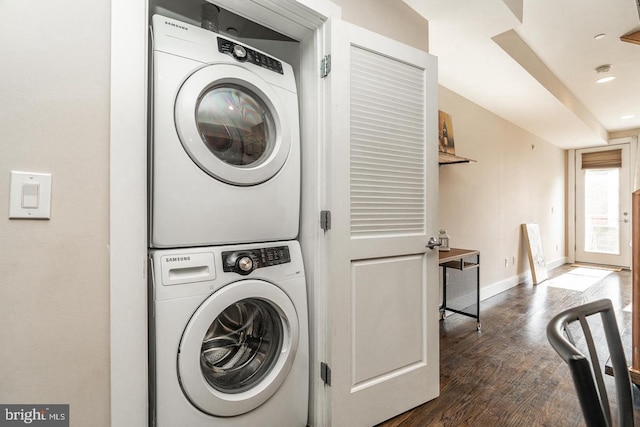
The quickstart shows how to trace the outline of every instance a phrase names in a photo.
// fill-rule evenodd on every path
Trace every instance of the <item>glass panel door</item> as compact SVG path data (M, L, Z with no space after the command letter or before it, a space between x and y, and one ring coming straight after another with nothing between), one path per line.
M585 235L584 244L584 251L592 253L620 255L620 199L619 195L620 177L620 169L615 169L603 169L585 170L584 202L584 231Z
M577 262L612 265L626 267L630 266L630 198L629 145L581 150L576 150L576 238L575 257ZM622 161L619 167L584 165L582 161L583 155L601 151L619 150L622 146Z

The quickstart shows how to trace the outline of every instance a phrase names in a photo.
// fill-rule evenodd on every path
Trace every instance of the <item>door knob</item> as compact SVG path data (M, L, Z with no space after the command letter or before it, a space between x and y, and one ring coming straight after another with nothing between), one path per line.
M433 237L430 237L428 242L426 246L427 247L432 250L439 246L441 246L441 243Z

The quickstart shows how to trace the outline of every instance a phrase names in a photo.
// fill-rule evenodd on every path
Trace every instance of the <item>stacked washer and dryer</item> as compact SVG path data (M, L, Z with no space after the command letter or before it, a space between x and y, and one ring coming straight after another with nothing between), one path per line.
M150 383L151 425L161 427L194 427L305 426L307 420L309 373L307 294L300 245L294 240L298 233L300 194L300 151L297 92L291 65L220 34L156 14L153 18L153 112L150 151Z

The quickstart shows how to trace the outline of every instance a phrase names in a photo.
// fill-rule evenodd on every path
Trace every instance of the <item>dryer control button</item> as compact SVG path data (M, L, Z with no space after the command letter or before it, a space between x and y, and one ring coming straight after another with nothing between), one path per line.
M239 258L236 262L236 266L240 271L239 270L240 273L244 272L247 273L252 271L254 267L254 264L252 258L248 256L244 256Z
M234 45L233 48L233 55L236 59L241 60L245 60L247 56L247 52L245 48L243 46L239 45Z

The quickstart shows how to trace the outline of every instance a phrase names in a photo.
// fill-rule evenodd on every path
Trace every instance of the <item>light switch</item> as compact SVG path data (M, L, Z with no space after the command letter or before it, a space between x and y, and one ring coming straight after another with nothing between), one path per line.
M31 183L27 182L22 184L22 208L29 209L37 209L39 205L39 183Z
M10 192L9 219L50 219L51 194L51 174L45 173L35 173L11 171Z

